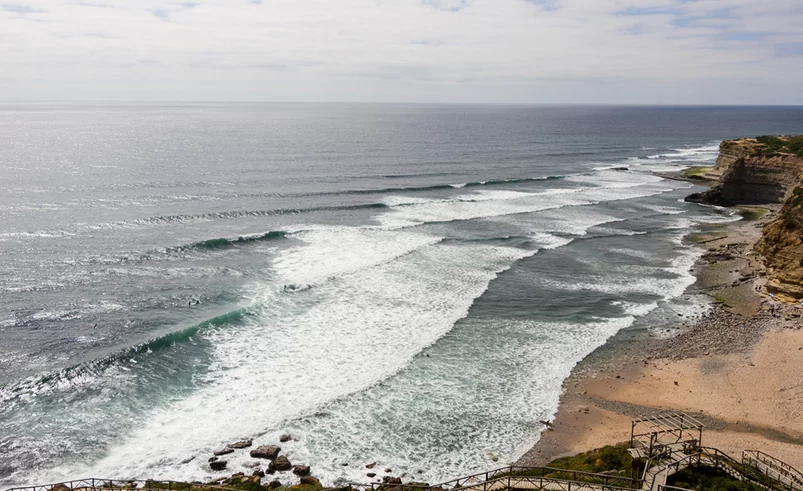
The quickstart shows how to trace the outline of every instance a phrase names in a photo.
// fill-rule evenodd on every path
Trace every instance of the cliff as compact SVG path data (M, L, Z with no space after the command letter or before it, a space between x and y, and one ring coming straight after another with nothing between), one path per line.
M788 198L791 192L800 182L803 175L803 136L791 137L787 136L777 137L762 137L723 141L720 145L720 153L715 167L704 175L709 178L718 179L719 183L707 192L690 195L687 201L724 206L748 204L782 203Z
M687 201L724 206L755 204L784 203L777 218L764 227L761 240L756 244L756 251L763 256L765 265L768 269L767 291L787 301L803 298L803 136L762 137L723 141L720 145L720 153L715 167L706 173L706 177L718 179L718 183L708 191L687 196Z
M803 187L796 187L789 198L782 207L778 218L765 226L762 237L756 246L756 251L764 256L765 264L769 271L766 287L768 292L773 293L783 300L795 300L803 298Z

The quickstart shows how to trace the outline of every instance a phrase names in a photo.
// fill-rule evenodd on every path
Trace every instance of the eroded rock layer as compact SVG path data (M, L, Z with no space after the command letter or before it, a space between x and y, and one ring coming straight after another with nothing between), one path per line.
M768 280L766 286L768 291L777 295L783 300L797 300L803 298L803 187L796 187L782 208L777 219L765 226L762 237L755 249L765 257L765 264L769 270Z

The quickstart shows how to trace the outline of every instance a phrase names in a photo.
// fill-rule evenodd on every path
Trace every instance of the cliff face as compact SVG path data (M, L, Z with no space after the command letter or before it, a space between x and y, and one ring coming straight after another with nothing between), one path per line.
M686 200L724 206L747 204L782 203L788 198L793 188L799 184L803 175L803 154L796 145L801 137L760 137L723 141L720 145L720 153L715 167L705 177L719 178L719 183L707 192L689 196Z
M795 300L803 298L803 187L796 187L782 208L778 218L764 227L762 238L756 246L756 251L763 255L765 259L765 265L770 269L766 287L770 293L774 293L785 300Z
M769 272L766 286L768 291L785 300L795 300L803 298L803 136L793 137L768 137L724 141L720 145L720 153L715 167L707 173L706 177L718 179L719 183L706 192L691 195L685 200L723 206L746 204L784 203L778 218L765 226L761 239L756 246L756 252L762 255Z

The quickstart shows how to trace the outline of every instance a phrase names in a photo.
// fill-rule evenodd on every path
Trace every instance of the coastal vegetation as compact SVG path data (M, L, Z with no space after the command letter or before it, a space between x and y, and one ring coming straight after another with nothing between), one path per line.
M765 155L774 155L784 153L790 153L798 156L803 157L803 135L797 136L772 136L766 135L757 137L756 140L760 145L759 152Z
M712 168L708 166L700 166L698 167L690 167L683 170L682 173L683 176L689 179L703 179L706 172Z
M629 474L633 466L634 460L628 451L629 445L624 443L614 445L610 445L588 452L581 453L573 456L564 457L551 461L547 467L597 473L625 473Z

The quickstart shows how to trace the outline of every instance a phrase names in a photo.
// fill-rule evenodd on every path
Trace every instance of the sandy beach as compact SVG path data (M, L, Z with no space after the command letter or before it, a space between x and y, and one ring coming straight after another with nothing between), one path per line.
M603 361L593 355L580 364L565 384L560 406L552 427L543 432L540 441L517 462L522 465L542 465L551 459L629 440L631 419L673 409L692 414L706 424L702 444L715 447L739 459L743 449L760 449L803 470L803 309L799 304L781 304L760 291L765 279L763 268L751 250L764 225L774 214L773 210L758 221L741 221L696 235L693 239L708 250L695 267L698 280L695 287L711 296L717 303L713 310L692 322L678 335L668 339L627 341Z

